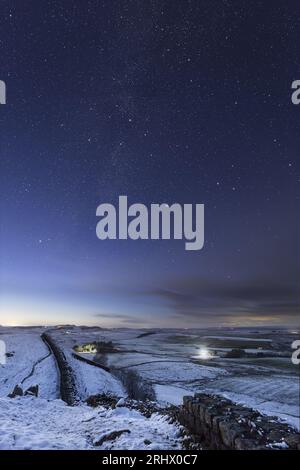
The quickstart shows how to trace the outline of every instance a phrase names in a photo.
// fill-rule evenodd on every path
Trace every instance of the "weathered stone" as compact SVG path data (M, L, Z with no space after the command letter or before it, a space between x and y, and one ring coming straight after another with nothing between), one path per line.
M199 404L197 402L193 402L191 406L192 410L192 412L194 415L198 415L198 410Z
M17 384L14 388L14 390L7 396L10 398L14 398L18 396L23 396L23 389L18 385Z
M237 437L234 442L234 448L237 450L253 450L257 449L257 444L255 441L255 440L250 439L246 439L239 437Z
M203 422L204 424L205 420L205 413L206 409L205 405L201 404L200 409L200 418L201 422Z
M120 430L111 432L105 435L97 441L95 442L94 443L95 446L101 446L105 441L109 441L114 440L120 436L124 433L131 433L131 431L127 429L123 429L125 430Z
M195 442L200 444L206 448L217 449L271 449L275 444L284 440L287 444L286 448L300 449L300 443L299 434L289 426L271 418L265 416L249 408L234 404L228 400L217 396L210 396L206 394L196 394L194 398L190 397L185 398L184 403L178 410L178 419L180 423L187 427L190 432L195 436Z
M285 441L291 449L297 449L298 446L300 446L300 436L296 434L290 434L285 437Z
M188 422L193 432L195 431L195 417L191 414L189 414L188 417Z
M192 405L193 405L192 400L190 400L187 405L187 409L189 413L192 413L193 412Z
M212 426L214 433L219 434L219 425L220 421L224 418L221 416L214 416L212 420Z
M39 386L37 385L29 387L26 391L25 394L26 395L31 395L37 397L38 397L39 390Z
M200 419L201 413L201 405L199 402L197 405L197 415Z
M229 448L233 448L234 446L234 442L237 437L241 435L241 428L233 423L231 423L227 421L220 421L219 426L219 428L222 440L225 445Z
M195 430L196 434L200 435L198 436L203 436L205 434L205 430L203 424L200 420L197 420L195 424Z
M284 436L284 432L283 434L280 429L272 429L268 434L268 439L271 441L276 442L280 442L282 437L286 437Z
M192 396L184 396L183 399L183 406L187 406L188 404L193 398Z
M210 410L208 408L205 412L204 416L205 422L209 427L212 427L212 421L213 415L212 415Z

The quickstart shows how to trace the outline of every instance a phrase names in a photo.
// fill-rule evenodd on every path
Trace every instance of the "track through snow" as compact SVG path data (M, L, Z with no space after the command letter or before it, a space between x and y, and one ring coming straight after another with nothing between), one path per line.
M166 416L154 414L148 419L137 411L122 407L108 410L102 407L91 408L84 404L72 407L68 406L61 400L47 400L31 397L22 397L14 399L0 398L0 449L135 449L181 449L180 431L179 427L169 422ZM115 439L105 441L105 437L111 433L119 430L129 430ZM104 439L104 443L96 447L96 443Z

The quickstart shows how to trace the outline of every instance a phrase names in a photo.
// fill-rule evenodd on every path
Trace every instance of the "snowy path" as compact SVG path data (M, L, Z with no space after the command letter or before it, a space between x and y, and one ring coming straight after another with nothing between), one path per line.
M180 429L176 425L169 423L166 416L154 414L148 419L137 411L122 407L108 410L104 408L91 408L83 404L71 407L60 400L47 400L31 397L21 397L16 399L0 398L0 449L135 449L181 449L181 444L179 433ZM111 433L116 431L125 431L120 436L110 440L105 440L105 436L109 437ZM100 441L104 442L100 445L95 445Z

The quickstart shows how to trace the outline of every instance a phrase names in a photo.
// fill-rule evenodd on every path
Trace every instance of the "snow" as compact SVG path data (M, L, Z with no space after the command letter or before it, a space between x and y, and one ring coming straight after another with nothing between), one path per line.
M299 406L295 405L288 405L278 401L272 400L267 400L260 398L256 396L239 393L220 391L213 389L207 388L209 389L204 390L209 393L214 393L218 395L221 395L230 400L234 402L257 410L261 413L268 416L273 417L277 417L281 421L286 423L300 432Z
M12 357L7 358L5 365L0 365L0 396L5 397L14 389L15 385L20 384L24 391L32 385L39 385L39 396L42 398L54 399L59 397L59 378L55 360L52 354L49 355L49 350L47 346L40 337L42 330L36 329L10 329L8 333L1 335L1 339L5 342L7 352L15 352ZM122 397L127 395L120 382L109 373L101 369L75 359L72 354L68 349L65 353L69 363L73 370L80 399L85 400L88 396L101 393L106 393ZM34 368L33 374L30 375L33 368Z
M22 388L26 389L32 385L39 384L39 395L44 398L54 399L58 397L58 373L53 355L49 355L49 350L40 337L40 330L17 330L12 333L2 334L0 339L6 343L6 350L9 354L13 352L13 357L8 357L5 364L0 365L0 396L6 396L14 389L15 385L20 384L23 380ZM30 375L34 367L32 377Z
M237 336L225 336L226 330L219 330L224 336L211 336L212 330L158 330L155 334L138 338L143 330L131 329L88 329L77 327L65 329L52 328L49 332L56 344L63 352L71 369L81 402L73 407L68 407L59 398L59 376L54 358L41 338L44 328L0 328L0 339L5 341L7 352L14 352L13 357L7 357L6 365L0 365L0 448L5 449L111 449L171 449L180 447L179 428L168 422L165 416L154 414L148 419L136 411L125 407L126 390L118 379L117 368L125 373L132 370L136 371L140 381L152 386L158 403L163 407L170 404L179 405L184 395L190 395L196 392L206 392L224 396L234 401L256 409L269 416L275 416L299 429L299 378L288 358L283 361L274 358L276 354L288 354L291 342L289 334L282 332L263 339L245 338L251 331L236 330ZM271 340L275 347L274 357L255 361L243 359L232 360L220 357L211 359L208 364L191 360L191 355L196 353L205 338L242 340L263 342L262 347L269 347ZM111 373L74 358L72 353L74 345L86 343L93 340L112 341L121 352L108 354L105 362L111 369ZM103 394L116 396L119 400L115 409L89 408L84 402L89 395ZM18 383L25 390L32 385L39 385L39 398L23 397L8 400L7 396ZM123 432L113 440L105 441L99 446L94 445L112 431L127 431ZM255 344L248 342L251 351ZM215 348L221 351L228 348Z
M268 444L267 447L269 447L273 449L273 448L277 449L275 448L283 449L287 449L288 447L287 443L284 441L280 442L274 443L271 444Z
M272 341L272 339L262 339L258 337L259 338L252 338L237 336L204 336L204 339L231 340L247 341L252 342L250 341L257 342L264 342L271 343Z
M133 366L137 366L141 364L148 363L160 362L164 360L175 360L170 358L164 358L164 356L154 355L152 354L130 353L113 353L108 355L108 367L115 367L119 368ZM184 361L184 359L181 360Z
M59 396L58 372L56 368L56 364L53 357L49 356L41 363L37 365L34 374L23 382L22 386L24 391L31 386L38 385L39 387L39 396L42 398L49 398L47 399L56 398L60 397ZM44 372L47 371L47 373Z
M122 449L181 449L179 436L180 428L168 421L167 417L154 413L149 419L137 411L124 407L108 410L102 407L96 408L91 408L83 404L72 407L68 406L61 400L49 400L31 397L22 397L14 399L0 398L0 449L20 449L24 450L37 449ZM111 440L104 441L99 447L94 444L113 431L130 430Z
M192 363L179 361L166 360L159 363L150 363L139 366L131 367L132 369L136 369L143 378L149 381L157 383L158 382L163 382L192 381L203 379L213 379L219 375L227 374L226 372L220 368L205 366Z
M92 395L104 393L114 395L118 397L123 397L127 395L121 383L108 372L100 368L78 360L76 359L70 353L66 355L68 361L71 366L75 376L75 379L80 399L83 400Z
M187 389L183 388L174 386L167 385L163 385L155 384L154 389L157 401L163 404L167 404L178 405L182 404L183 395L184 396L189 395L192 393Z
M268 349L248 348L241 348L247 353L255 353L253 354L260 353L266 353L274 355L276 355L276 353L272 350ZM235 347L207 347L208 350L213 351L222 352L226 352L233 351L231 350Z

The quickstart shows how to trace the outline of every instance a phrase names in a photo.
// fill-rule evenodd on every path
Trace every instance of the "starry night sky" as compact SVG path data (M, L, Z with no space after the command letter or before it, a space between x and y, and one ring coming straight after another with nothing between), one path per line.
M298 1L260 1L174 0L90 1L2 0L0 15L0 78L7 84L7 104L0 106L0 184L1 324L38 324L73 323L109 326L180 326L295 324L299 305L299 252L298 248L299 188L300 108L291 104L291 82L300 78L300 10ZM128 195L129 203L205 203L205 245L202 251L185 252L184 241L101 241L96 238L96 207L103 202L117 203L118 195Z

